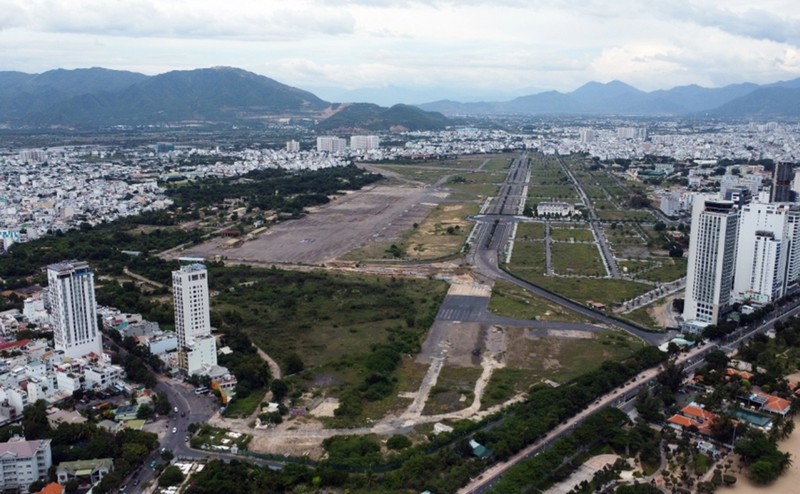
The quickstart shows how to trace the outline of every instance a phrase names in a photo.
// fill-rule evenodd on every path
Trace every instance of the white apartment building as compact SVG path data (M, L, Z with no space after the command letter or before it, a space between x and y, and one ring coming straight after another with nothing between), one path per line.
M183 266L178 270L172 272L175 315L175 322L178 344L180 368L189 375L194 374L202 370L203 366L217 366L216 341L211 337L210 315L207 270L204 265L196 263Z
M15 436L7 442L0 444L0 485L5 490L21 490L26 492L29 485L35 481L47 477L48 471L52 464L51 439L25 441L22 437Z
M300 150L300 144L298 141L294 140L290 140L286 142L286 148L285 148L287 152L299 152Z
M380 144L380 138L376 135L353 135L350 139L350 146L351 150L358 150L367 151L379 148Z
M48 278L50 317L54 335L55 349L64 351L66 356L79 358L91 353L102 356L102 338L98 328L93 274L86 262L70 261L49 265L47 269Z
M735 267L738 232L739 211L733 201L725 201L709 195L697 195L693 202L685 301L683 316L685 322L689 324L717 324L719 317L727 312L730 306L732 284Z
M797 266L797 260L800 256L800 229L795 228L800 218L800 209L786 203L751 203L742 207L740 217L736 269L734 278L733 295L735 301L752 301L763 305L784 296L789 285L795 281L797 272L790 273L790 265L796 272Z
M316 142L317 152L326 152L335 154L344 152L347 147L347 140L333 136L323 136L317 138Z

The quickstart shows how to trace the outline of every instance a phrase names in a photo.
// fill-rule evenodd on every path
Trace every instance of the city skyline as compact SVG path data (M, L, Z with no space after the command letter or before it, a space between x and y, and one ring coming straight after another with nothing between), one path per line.
M232 0L223 12L213 2L149 1L94 2L86 0L63 5L56 1L8 2L0 19L0 69L30 72L96 66L135 71L151 75L172 70L223 65L241 67L301 88L333 87L347 89L386 87L450 90L459 95L498 93L502 96L535 93L548 88L568 92L589 81L620 80L647 91L689 84L716 87L742 82L766 83L800 77L800 15L789 1L769 0L755 7L744 1L660 2L654 5L631 0L605 5L589 1L569 2L506 0L499 4L486 2L355 0L342 3L325 0L305 0L288 5L275 2L250 3Z

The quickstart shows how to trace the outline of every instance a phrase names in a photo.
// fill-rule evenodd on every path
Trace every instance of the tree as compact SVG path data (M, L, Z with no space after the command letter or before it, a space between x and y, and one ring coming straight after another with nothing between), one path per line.
M173 465L166 468L163 472L159 478L158 483L160 487L166 487L178 485L182 483L184 479L184 475L180 469L176 466Z
M22 426L25 432L25 436L28 440L35 439L42 439L48 437L50 431L50 427L47 418L47 402L44 400L37 400L34 404L30 405L23 410Z
M304 363L300 356L296 353L292 353L288 355L285 362L286 366L286 374L290 375L298 373L304 370Z
M142 404L137 411L136 418L142 420L146 420L152 418L154 412L152 407L147 404Z
M282 401L284 397L288 394L289 389L286 383L282 380L278 379L274 379L270 385L270 389L272 392L274 401L278 402Z
M409 447L413 444L405 435L396 434L387 439L387 448L394 450L401 450Z

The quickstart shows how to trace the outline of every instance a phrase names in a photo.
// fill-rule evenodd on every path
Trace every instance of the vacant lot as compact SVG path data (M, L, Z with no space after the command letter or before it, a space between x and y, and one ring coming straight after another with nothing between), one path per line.
M607 360L621 360L643 345L641 341L621 331L611 330L588 334L576 334L571 337L536 337L531 331L521 328L506 328L509 339L507 358L507 367L495 371L482 401L482 408L486 408L506 400L518 393L527 391L530 386L548 380L562 384L579 375L594 369Z
M584 228L551 228L551 238L556 241L561 241L568 242L572 241L581 242L591 242L595 240L591 230Z
M568 275L599 276L606 276L606 270L603 262L596 245L592 244L580 244L560 243L553 246L554 254L552 257L554 270L557 274Z
M492 294L488 308L492 312L499 315L521 319L549 321L582 322L590 323L590 320L563 307L536 296L521 287L506 281L501 280L496 282L492 290Z
M447 204L436 207L423 222L416 227L410 234L405 244L405 257L416 259L432 259L458 253L462 246L471 228L471 222L467 221L467 216L477 213L479 208L478 204Z
M256 238L245 242L241 247L223 249L224 239L216 239L183 251L178 255L211 258L218 255L234 260L274 263L295 263L322 264L335 260L347 252L370 242L384 242L398 237L402 232L413 228L413 224L422 222L443 195L423 188L378 186L371 189L354 192L341 197L322 207L317 211L300 219L278 224Z

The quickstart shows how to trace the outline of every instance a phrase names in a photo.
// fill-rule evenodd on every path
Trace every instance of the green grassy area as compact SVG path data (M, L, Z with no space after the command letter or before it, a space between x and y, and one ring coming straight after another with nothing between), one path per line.
M528 196L529 200L536 202L553 200L557 199L571 201L575 200L579 197L576 189L571 185L542 185L540 186L533 186L528 188Z
M621 314L620 317L626 319L646 328L658 330L662 329L648 312L646 307L642 307L640 308L625 314Z
M224 416L233 418L250 416L257 408L262 401L267 391L266 389L257 389L252 391L249 395L244 398L235 397L226 407Z
M511 264L509 268L513 273L537 285L582 304L591 301L599 302L611 307L649 291L652 287L644 284L626 280L615 279L571 278L550 277L542 275L543 268L539 268L515 265Z
M444 176L449 174L460 173L457 171L449 170L438 168L434 168L422 166L402 165L387 165L382 164L376 165L380 168L399 175L404 179L416 181L431 185Z
M480 367L464 367L445 366L441 369L436 385L432 388L423 412L426 416L456 411L465 408L471 404L474 398L474 386L482 371Z
M573 240L579 242L590 242L594 241L594 237L592 231L586 228L579 227L577 228L559 228L555 227L551 229L551 238L555 241L563 241L568 242Z
M391 400L378 404L387 397L396 397L396 388L408 378L402 374L412 368L403 365L404 355L416 353L446 293L447 284L441 281L337 274L318 272L304 273L236 266L226 268L212 267L209 277L212 291L217 294L212 299L212 323L216 325L237 326L244 330L258 346L282 363L293 354L300 356L306 370L293 378L293 388L315 390L336 397L349 393L364 397L363 412L349 414L352 424L378 408L393 408L395 404ZM388 361L374 360L376 350L389 351ZM380 374L378 382L371 377ZM245 402L234 406L245 407Z
M505 401L518 393L527 391L531 385L539 383L546 379L562 384L584 373L595 369L608 360L621 360L646 344L640 340L619 330L607 330L596 333L590 338L574 338L550 336L541 338L527 338L523 329L509 331L509 343L507 357L507 367L495 370L482 400L481 407L484 409Z
M556 273L566 275L603 276L607 274L603 261L596 245L592 244L577 244L561 243L552 247L557 251L557 255L552 255L553 268Z
M661 282L668 282L676 280L687 275L686 274L688 259L686 258L658 258L658 261L662 263L662 266L651 270L646 271L636 277L652 281Z
M544 273L546 269L545 262L545 246L543 242L515 242L510 265L524 267L540 273Z
M513 159L513 157L509 156L502 156L496 158L490 159L490 161L484 166L483 170L488 171L499 171L508 170Z
M464 194L468 197L475 199L492 195L496 193L498 186L505 177L505 173L501 172L472 172L468 173L462 173L453 175L445 185L456 193Z
M629 209L619 210L614 209L614 210L609 209L607 210L601 210L597 211L598 218L607 221L653 221L654 217L651 211L642 209L643 210L633 210Z
M545 233L545 225L542 223L519 223L517 228L516 239L518 240L537 240L544 239Z
M488 306L488 310L498 315L520 319L575 322L592 322L587 318L537 296L530 292L508 281L498 280L493 287L490 301Z

